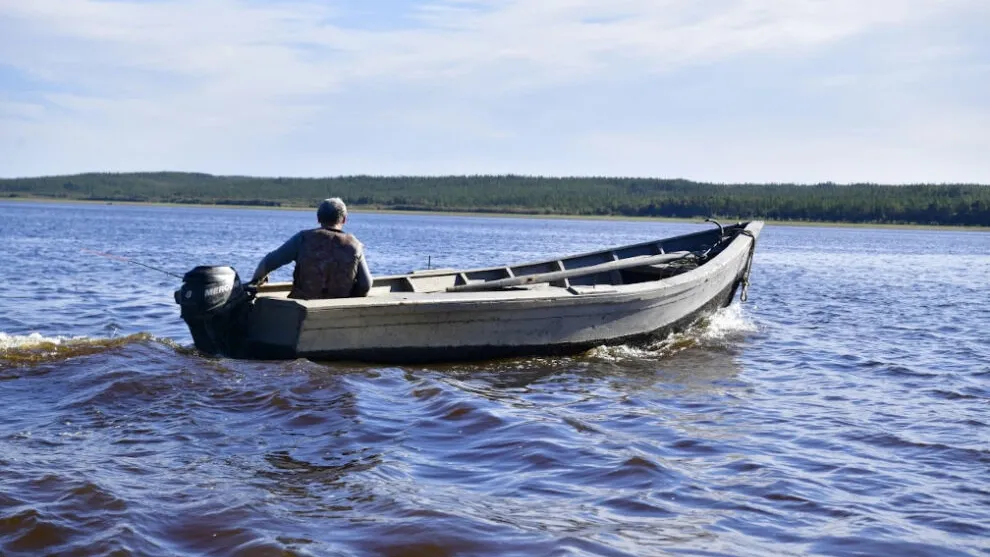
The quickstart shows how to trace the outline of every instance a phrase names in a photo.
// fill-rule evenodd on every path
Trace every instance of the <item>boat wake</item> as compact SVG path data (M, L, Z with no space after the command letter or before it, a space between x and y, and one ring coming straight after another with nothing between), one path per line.
M587 353L587 357L604 360L651 359L667 357L687 349L696 347L709 348L721 348L740 336L758 331L756 323L746 315L741 304L734 304L728 307L722 308L682 332L672 334L665 338L641 346L629 345L605 346L596 347Z
M11 335L0 331L0 368L21 365L65 360L74 357L100 353L133 343L158 340L148 333L141 333L115 338L72 337L62 336L47 337L35 332L27 335Z

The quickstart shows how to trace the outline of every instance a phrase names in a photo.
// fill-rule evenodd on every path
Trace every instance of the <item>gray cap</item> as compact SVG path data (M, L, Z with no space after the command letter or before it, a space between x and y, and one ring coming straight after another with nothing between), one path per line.
M347 208L343 201L339 198L328 198L321 202L318 208L317 213L318 220L321 224L328 225L334 225L342 223L347 215Z

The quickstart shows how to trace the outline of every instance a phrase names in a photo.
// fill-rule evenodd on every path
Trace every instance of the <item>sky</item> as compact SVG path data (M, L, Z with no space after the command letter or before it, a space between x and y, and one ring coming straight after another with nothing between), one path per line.
M990 0L0 0L0 177L166 170L261 176L287 176L499 174L679 178L718 182L990 183Z

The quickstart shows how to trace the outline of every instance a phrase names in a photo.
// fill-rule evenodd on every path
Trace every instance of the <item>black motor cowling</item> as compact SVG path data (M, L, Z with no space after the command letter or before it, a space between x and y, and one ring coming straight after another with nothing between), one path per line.
M253 293L252 289L246 288L233 268L224 266L199 266L184 274L182 287L175 294L175 301L181 306L181 316L190 329L196 348L208 354L236 357L240 356L244 345L247 313Z

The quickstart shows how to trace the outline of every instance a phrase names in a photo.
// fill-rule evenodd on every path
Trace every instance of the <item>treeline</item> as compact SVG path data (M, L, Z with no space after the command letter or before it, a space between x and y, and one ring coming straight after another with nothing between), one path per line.
M647 216L690 218L712 216L734 219L761 219L861 223L897 223L990 226L990 186L974 184L935 185L817 184L713 184L674 179L611 178L605 177L554 178L507 175L493 176L401 177L354 176L327 178L267 178L164 172L119 174L101 173L31 178L0 179L0 196L117 201L254 205L261 206L313 206L327 196L340 196L351 206L382 209L550 214Z

